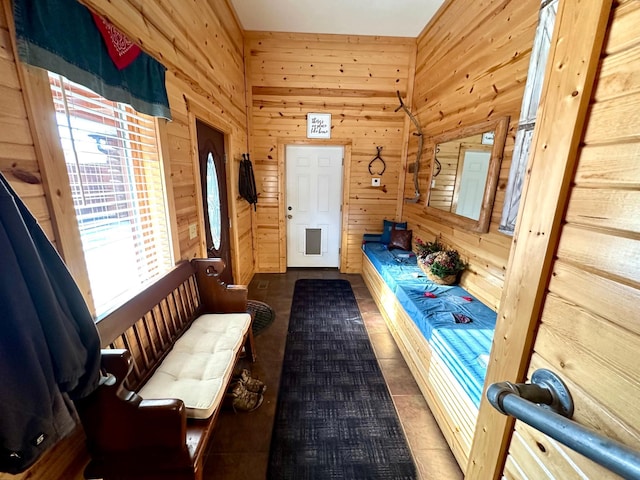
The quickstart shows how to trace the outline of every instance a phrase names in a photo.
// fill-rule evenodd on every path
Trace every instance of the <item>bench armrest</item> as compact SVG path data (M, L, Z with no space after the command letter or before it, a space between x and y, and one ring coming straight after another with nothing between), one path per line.
M188 461L188 454L186 446L186 411L182 400L174 399L143 400L139 395L125 388L124 382L132 368L131 356L128 350L102 349L102 363L103 371L110 375L107 381L103 382L97 390L87 397L77 402L76 406L86 434L88 447L93 456L98 458L119 453L131 453L136 450L154 448L168 452L172 455Z
M220 273L224 270L225 266L224 261L218 258L211 258L209 259L192 259L191 263L196 273L196 278L201 299L204 309L204 313L234 313L247 311L247 306L248 290L246 286L240 285L225 285L220 279Z

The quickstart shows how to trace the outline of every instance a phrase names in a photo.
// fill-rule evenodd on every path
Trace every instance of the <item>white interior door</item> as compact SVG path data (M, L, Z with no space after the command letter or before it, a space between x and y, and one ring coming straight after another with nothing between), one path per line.
M285 154L286 174L287 261L287 267L339 267L340 261L342 185L343 181L343 147L333 146L287 145Z
M488 171L491 154L489 151L477 151L467 150L465 153L463 166L459 188L459 193L456 214L476 220L478 221L482 204Z

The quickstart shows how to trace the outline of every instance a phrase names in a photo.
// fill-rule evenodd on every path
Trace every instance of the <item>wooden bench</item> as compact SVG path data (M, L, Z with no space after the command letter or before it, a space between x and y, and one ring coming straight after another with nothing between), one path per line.
M201 479L206 449L237 359L243 354L255 361L251 324L241 335L242 339L229 355L229 365L222 365L226 371L224 375L221 396L209 418L188 418L188 410L183 400L174 398L143 399L137 392L148 382L177 341L201 315L210 313L225 314L227 323L235 318L227 314L234 312L247 312L247 289L243 286L225 285L218 280L225 263L219 259L197 259L190 262L184 261L132 299L97 322L102 344L102 364L105 380L93 394L76 405L87 437L87 445L92 458L85 471L85 478L116 479Z

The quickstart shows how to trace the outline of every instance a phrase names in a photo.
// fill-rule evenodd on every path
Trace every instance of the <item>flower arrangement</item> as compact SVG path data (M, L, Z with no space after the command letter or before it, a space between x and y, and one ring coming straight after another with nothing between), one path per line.
M424 243L420 239L416 239L416 254L418 258L418 264L430 280L436 283L450 285L456 282L458 274L466 268L467 264L460 258L459 253L455 250L446 250L444 246L437 241Z
M445 247L437 241L437 239L432 242L423 242L420 238L416 238L415 242L416 246L416 255L418 259L424 259L427 255L445 250Z
M460 258L459 253L455 250L448 250L446 251L440 251L427 256L424 263L430 267L431 273L440 277L444 277L448 275L455 275L466 268L467 264Z

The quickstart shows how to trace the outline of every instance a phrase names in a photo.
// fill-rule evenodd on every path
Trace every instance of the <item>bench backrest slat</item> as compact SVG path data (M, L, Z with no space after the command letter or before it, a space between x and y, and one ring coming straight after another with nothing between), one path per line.
M167 310L167 317L171 326L172 337L176 335L179 329L179 325L177 319L178 311L174 296L172 295L166 298L164 302Z
M102 346L105 347L113 342L116 338L167 296L167 292L171 292L176 285L181 285L194 275L194 270L189 262L181 262L172 270L150 285L137 295L118 308L99 319L96 323L101 338ZM188 299L192 302L191 307L186 307L183 312L183 316L189 316L194 308L199 308L200 303L196 287L195 294ZM195 285L195 280L188 284L194 289Z
M202 306L195 277L195 272L188 262L184 262L130 301L102 318L97 324L104 348L124 348L130 351L133 366L131 374L127 378L125 387L136 392L153 373L175 342L202 310Z

